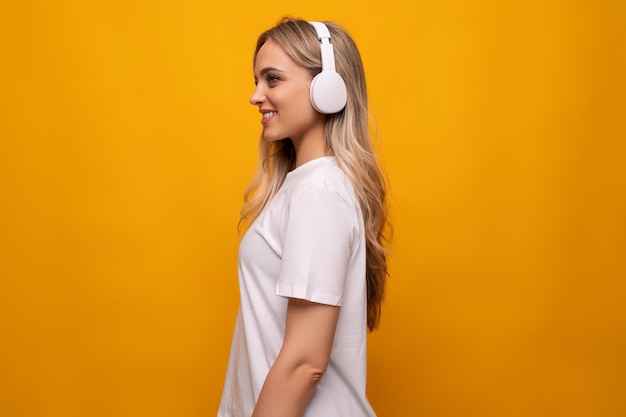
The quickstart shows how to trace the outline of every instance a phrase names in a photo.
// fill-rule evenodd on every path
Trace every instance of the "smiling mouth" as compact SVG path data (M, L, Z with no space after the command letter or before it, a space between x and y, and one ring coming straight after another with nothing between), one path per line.
M264 119L268 119L272 117L278 113L274 111L270 112L268 112L263 114L262 118Z

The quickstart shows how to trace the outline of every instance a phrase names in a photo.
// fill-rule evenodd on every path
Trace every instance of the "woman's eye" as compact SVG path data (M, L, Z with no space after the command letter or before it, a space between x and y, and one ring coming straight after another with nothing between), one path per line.
M267 79L269 84L271 85L276 83L276 82L280 81L280 78L278 76L272 75L268 75Z

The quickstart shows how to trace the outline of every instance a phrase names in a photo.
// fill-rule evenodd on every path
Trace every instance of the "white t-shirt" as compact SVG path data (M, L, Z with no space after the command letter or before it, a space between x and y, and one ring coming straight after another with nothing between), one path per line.
M241 300L236 322L224 389L217 417L250 417L268 372L278 355L284 339L288 298L292 297L341 307L329 365L306 409L303 417L376 417L365 395L366 377L366 253L363 221L358 201L350 182L333 157L321 157L302 165L288 174L281 188L253 223L242 239L239 249L239 283Z

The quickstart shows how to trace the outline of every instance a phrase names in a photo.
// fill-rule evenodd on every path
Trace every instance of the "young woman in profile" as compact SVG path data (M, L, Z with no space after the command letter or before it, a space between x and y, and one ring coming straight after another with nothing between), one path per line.
M239 247L239 281L241 301L233 337L226 380L217 417L375 417L366 395L366 334L378 326L387 272L385 243L388 224L385 200L386 187L375 157L369 134L367 96L363 65L355 43L343 29L332 23L321 23L285 18L275 27L260 35L254 55L254 75L256 87L250 99L251 104L258 107L263 128L257 171L246 193L240 224L247 228Z

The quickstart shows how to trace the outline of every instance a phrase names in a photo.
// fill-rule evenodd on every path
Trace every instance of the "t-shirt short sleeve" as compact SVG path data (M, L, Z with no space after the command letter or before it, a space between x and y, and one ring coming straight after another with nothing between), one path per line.
M356 235L357 213L355 207L338 194L315 184L308 184L299 187L286 202L283 227L283 251L281 261L281 269L276 292L280 296L303 299L319 303L340 306L342 299L354 239Z

